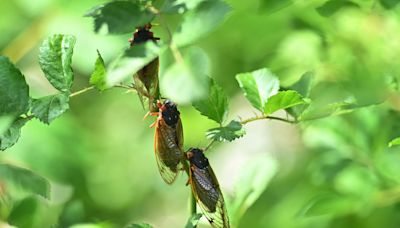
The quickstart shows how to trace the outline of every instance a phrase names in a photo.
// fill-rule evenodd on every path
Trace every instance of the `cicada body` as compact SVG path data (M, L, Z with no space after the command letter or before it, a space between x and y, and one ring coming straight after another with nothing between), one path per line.
M185 157L182 149L183 143L183 134L182 125L179 112L177 108L176 104L168 100L166 100L162 105L158 103L159 110L157 119L155 125L155 153L159 171L164 181L169 184L172 184L176 178L180 170L182 170L182 164Z
M202 150L195 148L190 148L186 155L190 163L189 176L189 182L191 186L194 195L196 199L198 204L202 210L204 214L213 227L218 228L229 228L229 222L223 196L221 191L216 177L209 163Z
M149 106L149 112L156 112L157 110L156 101L160 98L158 74L159 70L159 57L153 60L148 64L138 71L134 76L134 81L141 101L143 105L144 103L143 95L148 98ZM134 33L133 38L129 40L131 47L140 44L150 41L156 42L160 39L154 36L153 32L150 31L151 27L151 24L147 24L142 27L137 28L136 32ZM140 94L144 92L146 94Z

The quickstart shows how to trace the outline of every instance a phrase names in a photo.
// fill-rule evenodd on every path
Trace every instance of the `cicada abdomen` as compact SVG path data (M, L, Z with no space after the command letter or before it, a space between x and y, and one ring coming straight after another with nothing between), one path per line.
M143 98L144 96L148 98L150 112L156 112L157 108L156 101L160 98L159 85L158 72L159 74L159 58L157 57L137 72L134 76L134 81L142 104L144 104ZM133 38L129 40L133 48L135 45L142 44L148 41L158 42L159 38L154 36L153 32L150 31L151 27L152 27L150 23L138 28L134 34L133 33Z
M182 125L180 117L180 113L177 109L176 104L168 100L167 100L162 104L158 103L159 112L157 113L158 117L155 124L155 143L154 143L156 158L159 170L162 177L165 182L169 184L172 184L176 178L180 170L182 170L182 162L185 157L182 149L183 143L183 134Z
M204 214L213 227L220 228L229 228L229 221L227 213L223 196L221 191L216 177L209 163L202 150L195 148L190 148L186 155L190 163L189 176L189 182L191 186L194 195L198 204L202 210Z

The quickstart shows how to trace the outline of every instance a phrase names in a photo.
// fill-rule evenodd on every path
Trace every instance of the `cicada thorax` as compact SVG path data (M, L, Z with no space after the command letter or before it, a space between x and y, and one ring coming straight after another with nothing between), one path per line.
M156 101L160 98L158 74L159 70L159 59L158 57L152 61L141 69L134 75L134 79L135 85L138 91L139 97L143 105L143 97L147 97L149 104L149 112L156 112L157 110ZM142 44L148 41L158 42L159 38L154 36L153 32L150 31L151 27L151 24L147 24L142 27L138 27L133 35L133 38L129 40L132 49L136 45Z
M182 149L183 143L183 136L182 123L180 118L180 114L177 109L177 105L167 99L162 105L159 105L159 110L158 117L156 121L155 142L155 150L156 158L159 170L162 177L166 183L171 184L175 179L180 170L182 170L182 164L185 157Z
M196 199L198 204L202 210L204 214L213 227L221 228L225 228L229 227L229 222L223 196L219 186L218 181L209 163L202 150L195 148L191 148L186 154L190 164L189 173L189 182L191 186L194 195Z

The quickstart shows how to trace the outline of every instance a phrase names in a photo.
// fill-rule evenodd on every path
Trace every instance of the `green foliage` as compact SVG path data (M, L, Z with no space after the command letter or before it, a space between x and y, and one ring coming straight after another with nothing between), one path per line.
M200 2L194 10L188 12L185 16L184 20L179 30L175 33L173 37L174 43L178 46L184 46L192 43L202 38L213 30L222 23L226 15L230 11L230 7L222 1L218 0L206 0Z
M210 89L209 94L207 99L200 100L193 103L193 105L202 115L206 116L210 119L215 121L220 124L222 124L226 118L228 111L228 99L225 93L222 88L211 79L210 80Z
M7 127L7 129L0 134L0 150L4 150L10 147L15 144L18 140L20 136L21 132L21 129L25 124L28 120L27 118L17 118L17 119L13 121L11 125Z
M241 218L246 212L258 199L265 190L271 180L276 174L278 170L278 162L273 158L269 156L261 155L256 155L250 159L242 169L239 175L235 181L234 191L235 193L230 203L228 200L230 218L232 218L232 223L236 226L238 225Z
M281 109L286 109L297 105L304 104L305 102L302 97L298 92L291 90L287 90L289 91L282 91L270 97L265 105L264 110L264 114L269 115Z
M55 94L57 95L52 95L32 100L32 110L31 110L33 115L40 120L45 123L48 124L61 115L66 111L69 109L69 96L65 94Z
M245 134L245 130L242 128L242 124L238 121L232 120L228 125L221 127L209 129L206 134L208 138L218 141L229 141L229 142L241 137Z
M29 90L24 77L20 71L13 65L7 57L0 56L0 105L0 116L11 114L17 116L26 112L28 108L29 102Z
M97 55L98 55L95 63L95 67L93 73L92 73L89 81L91 85L95 86L95 88L101 91L105 90L107 88L106 83L106 70L103 58L102 58L100 53L101 52L97 51Z
M381 5L387 9L391 9L397 6L400 1L398 0L380 0Z
M184 52L183 53L183 59L178 58L176 62L169 66L161 76L161 91L163 95L180 104L188 104L193 101L200 100L206 97L209 90L208 73L209 75L209 62L205 53L200 48L191 48Z
M39 61L41 68L45 74L46 77L53 86L60 91L64 93L69 93L72 85L74 75L71 66L73 50L76 40L74 36L57 34L49 37L45 40L40 48Z
M131 224L126 227L127 228L151 228L153 227L149 224L145 223L133 223L135 224Z
M260 0L260 9L266 12L271 13L282 9L290 5L291 4L293 4L293 0Z
M398 145L400 145L400 137L396 138L390 141L388 145L390 147Z
M185 226L185 228L196 228L198 223L202 216L202 214L196 213L198 214L193 214L188 220Z
M106 25L109 33L116 34L130 33L134 32L135 28L143 25L150 22L155 15L148 10L141 6L137 2L127 1L115 1L97 6L88 11L85 16L93 17L94 21L94 31L99 32L103 25Z
M159 55L163 48L160 46L152 42L145 42L147 43L137 45L125 50L123 54L110 64L107 70L106 81L106 86L103 86L103 88L107 88L117 84L126 80L133 75L147 64L153 60Z
M347 0L330 0L326 2L321 6L316 9L322 16L324 16L328 17L332 15L341 9L341 8L351 6L355 6L357 7L358 5L351 1Z
M46 179L27 169L22 168L8 164L2 163L0 166L0 174L2 178L2 181L6 188L10 188L14 187L24 191L28 193L41 195L46 198L50 198L50 184Z
M236 75L237 80L246 97L254 107L262 112L265 110L268 98L277 93L279 89L279 82L278 78L274 75L267 69L262 69L255 71Z

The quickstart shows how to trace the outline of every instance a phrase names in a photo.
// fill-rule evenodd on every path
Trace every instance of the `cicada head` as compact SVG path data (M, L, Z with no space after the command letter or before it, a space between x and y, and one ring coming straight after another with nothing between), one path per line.
M177 108L177 105L173 102L169 100L165 100L163 104L159 107L159 111L161 112L162 117L166 124L172 127L172 126L176 126L180 118L180 113Z
M198 168L203 169L210 165L209 164L208 160L205 156L202 150L197 148L190 148L188 152L187 153L187 158L189 159L190 163L195 165Z

